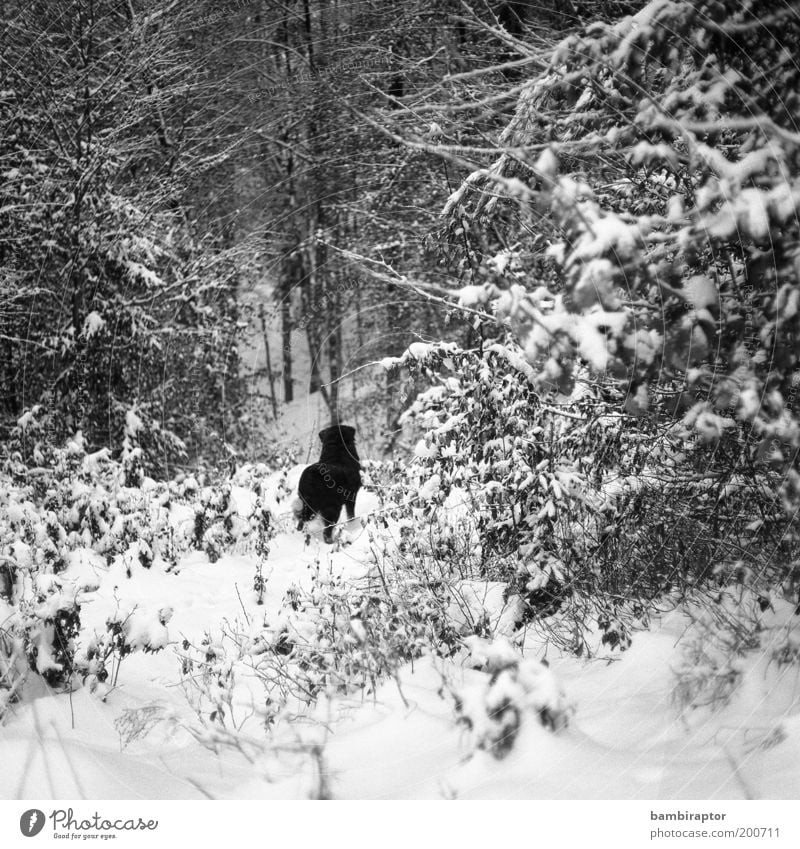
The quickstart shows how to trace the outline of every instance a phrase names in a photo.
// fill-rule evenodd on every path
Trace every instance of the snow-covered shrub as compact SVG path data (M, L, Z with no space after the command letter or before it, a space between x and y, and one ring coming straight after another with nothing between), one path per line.
M396 554L412 570L439 573L443 580L486 578L506 583L508 597L523 600L526 619L547 630L558 645L579 653L592 649L586 638L600 629L600 643L611 648L626 649L633 629L644 626L663 598L718 582L724 570L736 572L756 592L783 582L800 549L798 532L781 507L777 475L768 467L748 468L746 444L725 434L712 442L698 439L683 423L621 412L613 383L579 381L569 396L547 395L535 385L533 370L508 339L485 346L482 352L464 352L451 344L423 347L387 364L425 375L434 385L417 398L404 417L419 437L414 459L408 466L395 468L384 482L386 514L394 518L399 535Z
M116 685L123 659L137 650L147 653L156 653L165 648L168 641L167 625L172 615L172 608L166 606L155 610L143 610L135 607L128 609L118 609L106 620L106 631L102 634L86 635L84 644L75 655L75 668L90 691L103 698L109 689Z
M29 668L41 676L52 687L62 686L68 682L73 672L76 647L75 639L80 631L80 620L79 587L72 581L63 581L51 573L41 572L32 575L30 590L25 592L8 620L11 633L22 641Z
M287 592L279 616L266 622L226 623L218 634L208 635L199 646L184 642L179 652L187 696L202 727L213 737L211 726L221 726L237 734L248 719L269 728L294 711L302 713L312 710L319 700L359 694L372 697L383 682L395 676L402 665L429 653L446 658L455 654L463 643L450 617L442 583L430 584L406 569L386 570L362 583L325 575L317 566L308 589L293 585ZM235 702L235 683L243 677L260 683L264 694L245 704Z
M231 532L233 524L231 514L232 508L230 494L230 486L226 484L220 488L208 486L202 490L199 501L194 508L193 544L195 548L205 551L212 563L216 562L232 539Z
M706 595L687 608L690 624L687 636L683 641L682 661L673 670L676 680L674 695L676 703L682 711L687 712L702 708L721 709L740 696L748 683L760 694L762 689L785 674L787 665L797 667L800 663L800 625L796 602L788 600L777 594L759 594L740 585L725 586L712 595Z
M121 456L120 460L124 476L123 484L128 487L140 486L144 477L142 448L139 443L139 436L144 426L142 420L133 408L126 412Z
M566 726L572 710L551 670L538 660L523 658L504 637L491 641L474 636L467 639L470 653L469 664L487 673L486 679L479 683L457 689L451 688L457 719L470 733L474 749L487 751L497 758L505 757L512 749L525 723L533 721L554 732Z
M186 695L201 723L218 724L223 727L237 728L237 719L233 707L233 697L236 678L234 664L242 658L236 641L228 641L228 648L220 641L214 641L207 635L200 646L194 647L187 641L183 641L181 655L181 667Z
M530 371L512 342L490 345L482 354L463 352L451 345L426 348L423 359L405 356L402 363L412 371L422 370L436 381L433 387L419 396L404 417L420 436L415 458L388 490L389 510L400 526L398 553L412 570L437 571L443 581L483 577L506 584L506 598L520 599L525 607L520 619L547 618L568 603L579 608L572 615L590 627L612 621L603 600L603 591L619 593L621 580L612 587L607 571L600 569L595 556L614 512L602 490L610 477L641 468L645 460L635 438L627 439L617 417L608 416L602 397L591 390L559 406L544 403L531 382Z
M226 481L201 487L192 476L161 484L143 475L135 442L139 427L134 415L129 420L130 452L117 461L106 448L90 454L79 432L62 449L51 445L46 452L25 441L39 432L41 421L38 412L22 422L13 437L14 451L7 456L0 472L0 598L4 607L0 680L6 702L16 694L28 668L54 686L66 685L77 673L91 690L103 696L118 678L120 662L133 651L156 652L166 645L169 603L166 599L156 610L121 610L108 620L102 633L89 633L81 626L81 605L97 587L96 570L118 569L129 578L142 570L175 571L181 554L194 545L204 548L212 561L235 545L247 546L265 559L274 533L273 517L254 490L260 490L267 469L248 478L249 489ZM198 523L204 526L200 539L196 535Z
M199 487L192 478L183 485L190 486L193 516L190 536L192 547L204 551L212 562L216 562L223 553L242 546L253 548L262 559L267 558L276 528L276 521L284 510L279 498L280 483L272 480L269 492L265 492L266 470L255 471L248 467L231 479L220 476L216 482ZM270 478L280 477L280 473L271 473Z
M560 504L563 510L584 482L585 472L572 457L553 451L554 422L543 417L540 399L523 371L516 370L506 357L513 352L497 346L481 355L459 351L451 345L424 350L424 360L408 356L402 359L413 375L420 369L436 379L435 385L416 399L404 416L405 423L413 425L421 436L414 461L404 476L403 484L412 493L403 500L409 506L412 522L426 526L422 535L415 527L413 535L428 552L445 557L452 553L452 547L471 549L473 568L485 570L492 558L547 549L550 530L558 518Z
M448 198L438 247L458 282L451 295L454 309L470 310L478 351L467 359L445 346L428 346L398 358L407 366L420 359L439 377L411 411L427 432L417 451L417 462L445 493L454 474L481 484L480 463L493 462L501 502L519 501L522 517L479 492L474 501L491 526L480 533L483 562L497 539L520 561L508 584L540 611L573 618L581 631L599 624L608 644L626 646L632 626L646 623L659 597L679 598L731 584L759 598L779 592L800 555L796 513L800 495L800 300L797 287L800 192L797 75L787 58L800 38L798 15L777 13L766 3L743 4L730 0L650 0L629 16L582 23L542 55L544 61L522 85L516 109L496 138L500 156L481 163ZM488 352L517 359L515 379L532 399L521 416L506 389L509 371L489 362ZM562 500L550 498L548 475L566 465L581 492ZM543 443L539 428L553 437L540 456L517 451L517 440ZM482 410L504 396L495 432L482 426ZM499 462L486 457L506 434ZM469 475L458 469L465 453L473 458ZM580 398L581 375L590 375L591 389ZM522 469L517 481L502 468ZM520 158L521 148L538 154Z
M442 597L435 590L412 574L390 576L384 572L384 581L363 588L340 580L316 577L309 592L295 592L287 597L287 613L284 622L273 628L268 639L274 649L264 660L267 680L283 680L293 696L345 693L357 691L374 694L378 685L404 663L430 651L445 655L452 653L458 647L458 638L448 619Z
M10 707L19 701L28 670L23 641L8 629L6 625L1 625L0 630L0 723ZM3 622L8 622L12 614L11 608L0 595L0 616Z

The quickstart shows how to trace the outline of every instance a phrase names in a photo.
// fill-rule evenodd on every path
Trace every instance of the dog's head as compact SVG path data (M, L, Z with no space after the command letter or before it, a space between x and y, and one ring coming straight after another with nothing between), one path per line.
M319 433L319 437L323 445L334 443L342 443L346 444L354 442L355 434L355 427L344 425L334 425L323 429Z
M319 435L322 445L320 460L347 465L360 464L360 460L355 445L355 428L345 425L334 425L320 430Z

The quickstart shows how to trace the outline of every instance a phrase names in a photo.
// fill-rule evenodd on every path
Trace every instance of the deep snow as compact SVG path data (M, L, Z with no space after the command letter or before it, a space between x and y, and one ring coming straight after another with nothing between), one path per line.
M214 753L176 725L163 722L123 748L117 722L127 709L154 705L190 722L193 716L180 681L178 656L184 639L197 646L207 634L218 640L223 627L278 623L286 615L281 603L292 584L307 588L318 563L321 573L356 582L367 576L371 563L369 539L357 520L346 531L348 543L336 551L313 533L309 544L288 522L273 543L267 565L264 604L258 606L252 584L257 560L251 552L228 553L214 564L198 551L185 557L175 573L137 567L128 579L120 557L110 568L89 551L73 556L72 576L93 574L100 587L82 607L82 622L102 630L106 618L119 608L134 609L150 624L167 599L173 613L164 630L165 649L155 654L136 652L122 661L117 684L103 701L80 686L70 694L50 692L40 678L29 677L23 702L15 706L0 729L0 759L15 768L0 770L0 796L6 799L76 799L309 798L324 792L338 799L478 798L523 799L790 799L800 797L800 687L796 665L777 666L765 655L748 658L741 685L727 706L682 712L673 697L689 620L681 608L665 614L649 631L635 634L630 650L589 661L547 653L546 688L559 686L569 707L569 725L553 732L528 715L512 750L503 760L473 748L471 732L455 721L453 699L442 693L442 681L466 694L485 690L487 676L463 652L451 660L425 658L403 667L397 679L382 683L374 697L352 696L322 702L294 723L281 723L270 738L284 749L276 754L255 718L240 731L262 748L252 763L227 746ZM234 705L239 723L264 692L259 681L242 668L236 680ZM474 590L471 605L484 604L497 622L502 616L500 595L490 585L483 594ZM359 515L379 509L376 496L362 489L358 505ZM532 631L523 642L526 658L545 656ZM320 756L312 758L285 750L318 744ZM177 524L191 519L177 508L172 517ZM249 495L240 489L234 495L246 502Z

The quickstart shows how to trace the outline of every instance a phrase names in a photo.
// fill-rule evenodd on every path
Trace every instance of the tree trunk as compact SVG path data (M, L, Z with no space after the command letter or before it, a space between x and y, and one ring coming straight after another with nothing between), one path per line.
M293 364L292 341L292 330L291 303L292 283L290 274L283 273L282 277L280 291L281 336L282 340L282 365L284 396L284 402L288 404L294 400L292 368Z
M329 406L331 413L332 423L337 423L339 418L339 385L342 369L342 329L340 296L338 285L330 294L329 300L331 317L328 333L328 354L330 381L329 388Z
M274 419L278 418L278 412L274 378L274 373L272 368L271 359L264 306L263 303L259 305L259 314L265 348L265 354L267 374L270 391L270 398Z

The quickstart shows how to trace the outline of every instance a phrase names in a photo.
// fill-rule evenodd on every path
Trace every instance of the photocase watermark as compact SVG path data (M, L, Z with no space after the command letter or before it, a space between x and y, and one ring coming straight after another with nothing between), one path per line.
M294 327L300 330L305 329L320 314L324 312L335 303L339 295L357 288L360 282L358 278L348 278L348 279L332 288L328 289L317 299L309 305L309 309L294 323Z
M47 815L39 809L29 809L20 816L20 832L27 837L34 837L42 833L49 819L51 827L48 833L55 839L80 840L96 839L105 840L115 839L119 833L137 831L142 832L155 831L159 824L158 820L128 817L109 818L96 811L90 816L76 816L72 807L65 809L55 809Z
M250 0L232 0L223 7L225 8L202 9L192 11L191 26L192 29L209 26L225 21L233 14L246 9L251 6Z
M354 277L345 280L336 285L325 290L321 296L308 305L304 313L292 323L288 344L284 345L281 350L284 356L293 352L299 343L296 334L304 331L331 308L341 294L357 289L361 282L360 278Z
M44 813L38 809L29 809L23 813L20 819L20 830L23 835L29 837L33 837L39 834L42 830L45 824L46 819Z
M347 72L373 70L377 68L393 66L393 57L389 54L384 55L336 61L317 69L303 71L286 79L284 83L268 87L245 95L246 99L251 103L267 98L271 98L298 85L327 79L331 80L337 76ZM200 9L193 13L188 22L190 32L228 22L232 15L252 8L251 0L233 0L220 8Z
M318 464L318 469L322 475L327 489L335 489L336 493L343 496L347 500L355 500L357 492L339 485L330 473L330 469L326 464L322 462Z
M284 84L271 86L250 94L246 95L246 99L252 103L260 99L270 98L297 85L328 79L349 71L370 70L381 67L387 67L391 65L391 56L381 56L367 59L341 61L325 66L318 70L303 72L287 79Z

